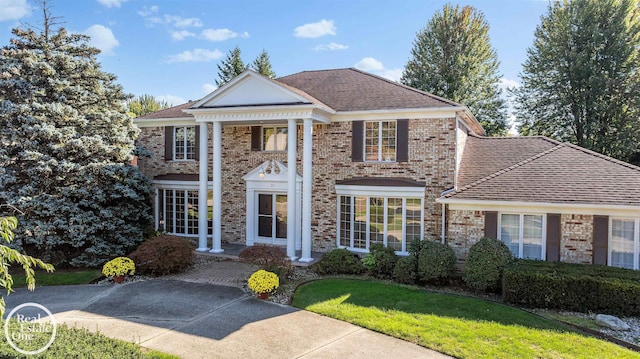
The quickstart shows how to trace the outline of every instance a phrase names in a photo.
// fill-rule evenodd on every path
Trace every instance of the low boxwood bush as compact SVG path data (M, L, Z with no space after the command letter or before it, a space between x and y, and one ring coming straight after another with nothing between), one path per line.
M465 274L464 279L467 286L476 291L482 291L499 292L501 288L502 277L504 267L513 260L513 255L507 246L502 242L496 239L490 238L483 238L471 246L465 265Z
M413 255L410 255L405 257L400 257L396 263L393 273L393 279L397 282L405 284L414 284L417 282L418 274L417 270L418 266L418 261L417 257Z
M161 235L145 241L133 252L129 256L135 263L137 273L155 276L165 275L184 271L193 265L195 257L195 247L189 243L188 239L170 235Z
M431 282L442 283L446 278L450 277L454 269L456 258L455 253L452 248L447 245L440 242L430 241L423 241L418 258L418 274L419 280L426 282Z
M561 263L554 263L526 260L517 260L505 267L503 278L503 297L506 302L521 306L539 308L548 308L582 312L592 312L631 316L640 316L640 272L626 269L592 265Z
M323 254L322 259L316 264L314 266L315 271L320 274L360 274L364 269L363 265L358 256L345 249L337 248Z
M391 278L398 258L393 249L386 247L382 244L377 243L370 246L370 252L363 259L363 263L370 274L378 278Z
M292 272L292 266L290 258L287 256L285 248L281 247L262 245L255 245L244 250L239 254L239 260L242 262L257 265L263 270L277 274L280 279L284 280Z

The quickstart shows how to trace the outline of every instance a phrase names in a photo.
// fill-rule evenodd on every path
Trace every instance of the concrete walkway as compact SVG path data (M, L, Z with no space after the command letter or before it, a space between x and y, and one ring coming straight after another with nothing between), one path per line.
M28 302L37 302L52 311L57 321L103 333L108 336L138 343L142 346L188 358L366 358L379 357L447 358L441 354L407 342L313 313L253 298L237 287L239 274L229 280L222 275L223 269L235 273L252 269L237 262L215 262L205 267L181 276L115 285L90 285L38 287L34 293L19 289L7 297L7 313L15 306ZM202 282L207 280L214 283L225 282L226 286Z

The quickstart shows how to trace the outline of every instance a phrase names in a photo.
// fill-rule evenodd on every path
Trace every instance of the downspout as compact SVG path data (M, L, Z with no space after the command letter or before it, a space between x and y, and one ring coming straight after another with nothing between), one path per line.
M442 203L441 234L441 243L445 244L446 233L445 229L446 225L446 203ZM441 193L441 197L442 197L456 190L454 189L456 188L451 188Z

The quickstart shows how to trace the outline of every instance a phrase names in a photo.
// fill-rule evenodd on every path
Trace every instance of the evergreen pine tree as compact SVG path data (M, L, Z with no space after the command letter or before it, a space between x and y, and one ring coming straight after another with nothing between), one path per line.
M67 263L78 266L94 266L116 256L123 255L143 240L143 229L151 224L151 183L136 167L129 165L138 131L127 114L124 104L127 97L113 75L102 71L96 57L100 50L87 46L88 37L80 34L70 34L63 27L53 31L48 10L44 4L44 27L41 32L18 28L14 29L10 44L0 49L0 204L7 204L20 210L15 236L17 246L28 254L56 264ZM2 211L4 206L0 206L0 217L10 215Z
M257 58L252 62L251 67L253 70L268 78L274 79L276 76L275 72L272 69L272 64L271 66L269 55L264 49Z
M491 46L488 32L489 26L481 12L470 6L459 7L446 4L442 11L435 14L423 30L418 33L411 51L412 56L406 65L400 81L406 85L444 97L467 106L483 126L488 135L504 135L507 129L506 118L506 106L499 87L500 79L498 72L499 63L496 52Z
M640 20L640 2L636 0L574 0L569 2L557 2L551 3L536 30L533 46L528 49L528 55L520 75L522 86L514 91L516 103L516 119L521 135L544 135L568 142L623 160L633 160L640 149Z
M241 57L241 51L239 47L236 47L228 53L226 57L222 62L223 63L217 65L218 69L218 78L216 81L216 85L220 87L230 81L237 76L244 72L247 68L244 64Z

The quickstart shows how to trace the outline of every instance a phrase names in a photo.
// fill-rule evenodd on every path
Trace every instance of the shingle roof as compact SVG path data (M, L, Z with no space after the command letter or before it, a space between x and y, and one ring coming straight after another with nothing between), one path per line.
M312 71L305 71L276 79L276 81L301 90L337 111L354 111L408 108L451 107L462 106L454 102L359 70L352 68L338 69Z
M640 206L640 168L568 143L560 143L544 138L540 138L529 140L479 139L470 137L471 142L467 143L465 151L471 150L470 156L474 157L479 148L492 151L485 153L485 158L502 157L510 151L514 157L524 157L540 149L540 151L511 165L504 159L505 167L472 182L462 183L457 190L443 197L458 200L471 200L537 202L571 204L587 204ZM518 151L517 145L522 145L522 152ZM545 144L538 141L547 141L551 146ZM503 160L499 160L491 163L497 163Z
M146 114L142 116L137 117L136 119L156 119L173 118L177 118L192 117L192 115L184 113L186 112L181 111L190 107L198 101L192 101L183 104L165 109L158 111Z

